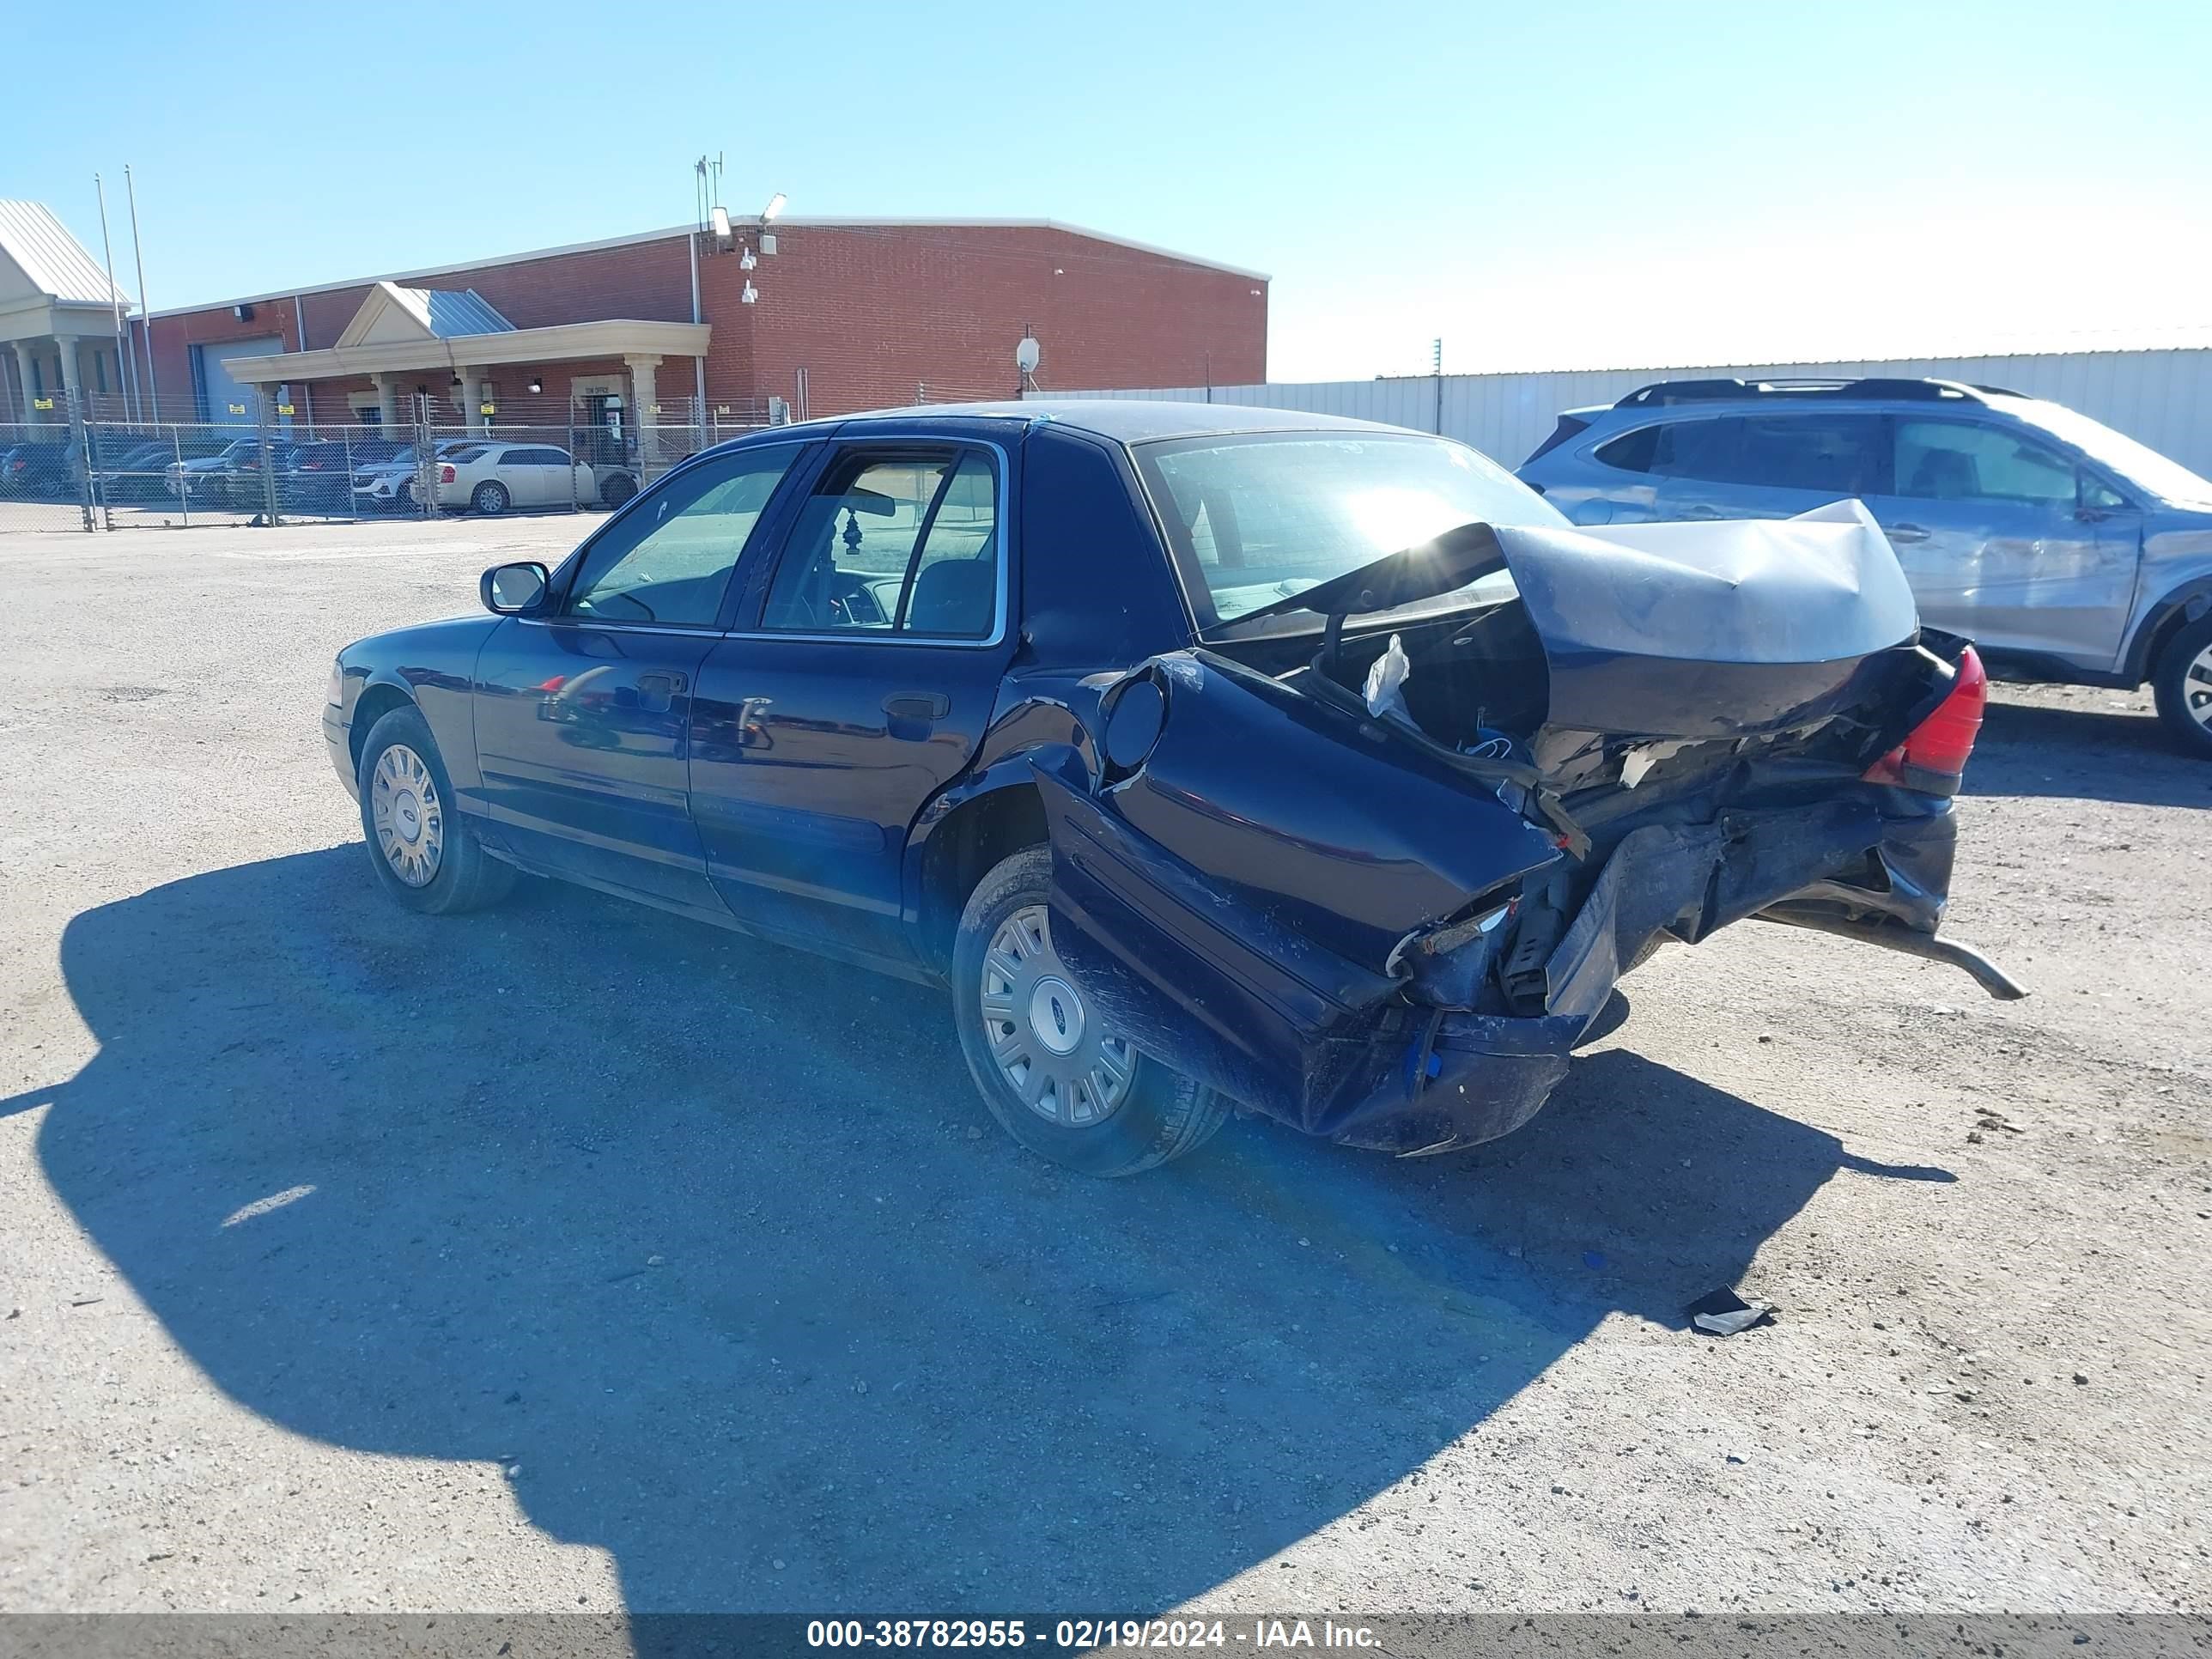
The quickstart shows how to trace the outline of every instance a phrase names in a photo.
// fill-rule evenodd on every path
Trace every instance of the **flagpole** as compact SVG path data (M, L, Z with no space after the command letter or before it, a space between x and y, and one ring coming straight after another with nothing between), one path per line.
M117 350L119 382L118 389L125 399L125 408L132 410L132 419L137 418L132 392L136 367L135 354L126 343L121 301L113 271L112 246L105 210L104 185L100 173L94 172L95 190L103 240L103 252L109 289Z
M161 417L158 399L158 376L155 369L151 331L151 318L143 272L143 254L135 204L135 185L130 164L125 165L126 190L138 282L138 300L142 330L145 337L148 398L151 417L157 424Z

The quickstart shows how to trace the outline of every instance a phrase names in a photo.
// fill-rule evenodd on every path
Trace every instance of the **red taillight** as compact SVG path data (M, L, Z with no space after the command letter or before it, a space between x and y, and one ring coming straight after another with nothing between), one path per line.
M457 482L457 473L454 466L451 465L444 465L441 471L441 483L452 483Z
M1947 795L1956 792L1981 726L1987 698L1987 675L1977 652L1970 645L1962 651L1949 692L1901 744L1886 755L1864 774L1865 781Z

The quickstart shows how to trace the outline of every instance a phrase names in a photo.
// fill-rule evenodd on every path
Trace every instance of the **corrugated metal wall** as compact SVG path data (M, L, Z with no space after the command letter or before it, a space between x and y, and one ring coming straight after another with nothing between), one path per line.
M2063 404L2117 428L2212 477L2212 349L2192 348L1942 359L1464 375L1340 382L1040 393L1053 397L1177 399L1281 407L1379 421L1457 437L1510 465L1517 465L1553 427L1555 415L1568 408L1610 402L1655 380L1720 377L1822 376L1929 376L2000 386Z

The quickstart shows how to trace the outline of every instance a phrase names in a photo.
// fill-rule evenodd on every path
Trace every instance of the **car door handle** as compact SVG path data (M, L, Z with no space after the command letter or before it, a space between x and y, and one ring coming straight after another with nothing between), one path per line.
M1911 523L1900 523L1887 527L1886 533L1892 542L1911 544L1923 542L1929 540L1931 533L1924 527Z
M949 698L942 693L909 692L893 693L883 700L882 708L886 714L895 719L914 720L933 720L944 718L950 712Z

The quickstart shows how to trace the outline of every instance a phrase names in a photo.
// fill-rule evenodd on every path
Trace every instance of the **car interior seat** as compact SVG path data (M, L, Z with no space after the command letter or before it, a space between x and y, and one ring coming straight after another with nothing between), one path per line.
M1972 456L1952 450L1931 449L1924 453L1916 465L1905 492L1915 496L1942 500L1968 499L1978 494L1978 470Z
M990 633L995 595L996 560L987 554L970 558L940 559L926 566L917 576L908 606L907 626L913 632L981 639Z

